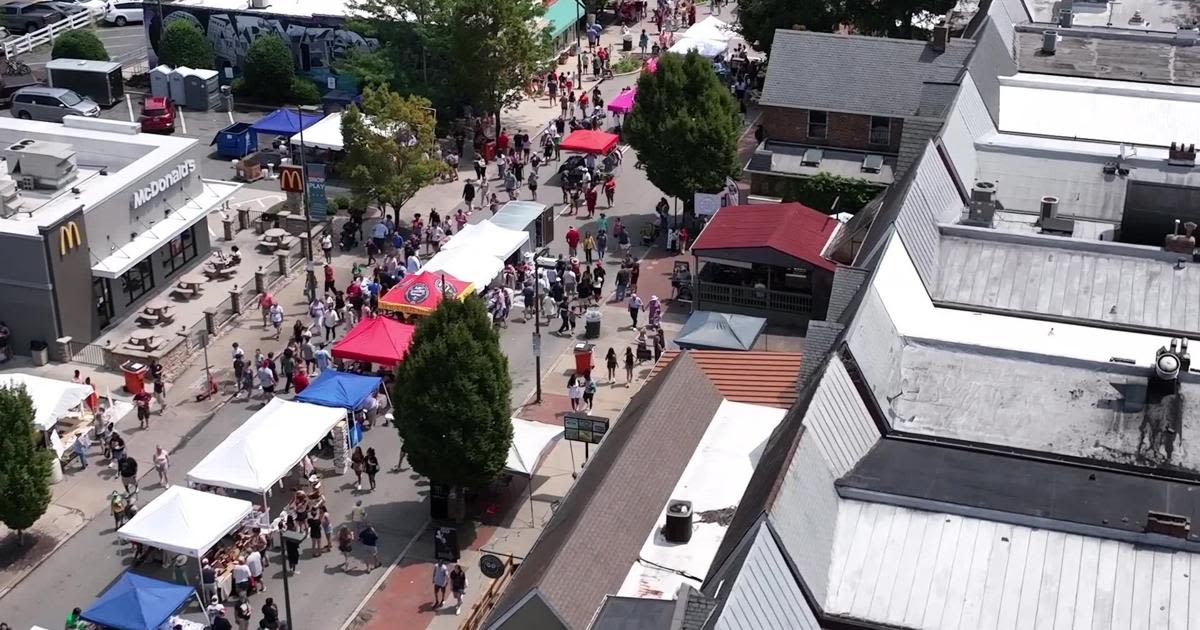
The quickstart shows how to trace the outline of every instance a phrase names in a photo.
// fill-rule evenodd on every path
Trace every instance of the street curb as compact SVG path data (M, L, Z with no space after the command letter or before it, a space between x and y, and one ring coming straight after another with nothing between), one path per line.
M411 548L426 531L432 522L432 517L427 517L426 521L421 525L397 557L371 587L338 630L348 630L371 598L377 593L380 587L393 571L407 556Z

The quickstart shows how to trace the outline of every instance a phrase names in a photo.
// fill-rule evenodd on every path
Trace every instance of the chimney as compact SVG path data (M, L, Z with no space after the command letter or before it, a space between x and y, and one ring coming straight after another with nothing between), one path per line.
M1180 221L1176 218L1174 232L1166 236L1165 241L1164 250L1184 254L1191 256L1195 249L1195 238L1193 234L1196 224L1192 222L1188 222L1183 225L1184 231L1183 235L1179 233Z
M1056 31L1046 30L1043 33L1043 42L1041 50L1042 54L1049 55L1054 55L1056 51L1057 41L1058 36Z
M995 213L999 205L995 199L996 191L995 182L980 181L975 183L971 191L967 217L962 223L978 227L993 227Z
M1185 516L1153 511L1148 511L1145 532L1170 536L1186 540L1190 533L1190 519Z
M1168 164L1174 166L1194 167L1196 163L1196 152L1194 144L1184 145L1182 142L1178 143L1172 142L1169 151Z
M945 52L947 48L950 36L950 30L948 25L943 21L935 25L932 31L931 48L936 52Z
M1043 223L1056 219L1057 217L1059 199L1054 196L1042 196L1040 206L1040 217Z

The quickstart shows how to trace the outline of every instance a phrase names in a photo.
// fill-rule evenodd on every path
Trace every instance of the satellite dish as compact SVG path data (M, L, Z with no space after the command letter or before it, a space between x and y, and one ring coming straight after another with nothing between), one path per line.
M485 576L491 579L496 579L502 576L505 572L505 566L503 561L497 556L490 554L483 554L479 561L480 570Z

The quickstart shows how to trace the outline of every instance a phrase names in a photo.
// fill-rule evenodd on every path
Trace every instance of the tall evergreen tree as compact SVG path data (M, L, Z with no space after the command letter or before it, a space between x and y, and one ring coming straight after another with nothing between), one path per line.
M643 74L639 79L636 104L624 123L624 132L646 170L648 179L666 194L679 198L690 206L695 192L715 192L723 189L726 177L738 174L737 142L741 124L736 101L714 72L709 61L693 51L686 55L666 54L660 56L656 72Z
M38 446L32 401L23 386L18 388L0 387L0 484L0 521L18 534L18 540L22 539L24 531L28 529L45 513L51 498L52 451Z
M500 349L499 340L482 300L475 296L462 301L447 299L430 315L419 320L408 354L397 370L393 394L396 412L396 423L413 470L429 479L431 483L462 488L477 488L491 482L503 471L512 439L510 405L511 383L506 357Z

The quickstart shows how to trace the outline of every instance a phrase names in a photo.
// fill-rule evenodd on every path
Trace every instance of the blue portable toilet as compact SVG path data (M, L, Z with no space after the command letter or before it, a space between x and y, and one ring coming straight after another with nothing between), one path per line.
M257 135L253 132L251 123L237 122L223 129L217 133L210 145L216 145L217 154L224 158L241 158L257 150Z

